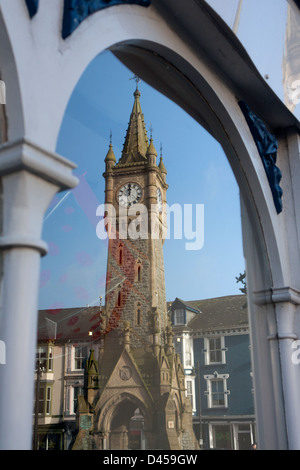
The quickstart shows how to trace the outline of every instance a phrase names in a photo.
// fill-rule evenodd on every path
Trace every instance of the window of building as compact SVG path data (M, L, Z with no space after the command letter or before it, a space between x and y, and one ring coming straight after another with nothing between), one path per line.
M214 379L216 380L211 380L210 386L211 400L211 407L216 407L223 406L225 405L224 384L224 383L222 379Z
M45 346L38 346L36 353L36 370L38 366L45 372L49 371L53 371L53 347L48 345L43 345Z
M39 432L38 435L38 449L41 450L62 450L63 437L61 432L47 433L48 434Z
M42 387L40 387L38 397L38 413L39 415L43 415L44 413L44 403L45 389Z
M185 387L186 391L185 392L187 398L189 398L192 407L192 411L194 415L196 412L196 407L195 388L195 377L192 377L186 376L185 381Z
M175 309L174 312L174 325L180 325L184 324L184 309Z
M74 381L76 382L71 381L71 382L67 384L66 388L65 397L65 415L68 416L76 414L78 403L78 398L79 396L84 394L83 379L79 380Z
M225 449L229 450L233 448L232 446L232 442L230 424L213 424L215 425L210 425L209 438L210 436L210 446L211 448L220 449Z
M46 415L50 415L51 413L51 391L52 393L51 387L46 387L46 391L45 396L46 394L45 401L45 413Z
M209 423L209 438L210 448L221 449L248 450L250 450L252 445L254 441L254 431L255 431L253 423L220 423Z
M229 376L228 374L223 374L219 375L216 371L213 375L206 375L204 376L207 381L207 389L205 393L207 396L207 404L208 408L228 407L228 396L230 392L227 388L227 380Z
M225 339L222 335L222 337L218 337L204 338L205 365L214 364L226 364L226 353L227 349L225 347Z
M87 358L87 347L85 346L77 346L75 347L74 356L74 369L77 370L84 369L86 360Z
M76 413L78 404L78 397L83 394L83 388L80 386L74 386L73 389L73 413Z
M209 359L210 363L218 363L222 362L222 353L221 338L210 338L209 341Z
M192 364L192 356L191 352L186 352L185 355L185 366L191 366Z
M234 436L236 444L236 449L239 450L250 450L251 448L252 443L254 442L252 424L250 423L237 423L233 425Z
M50 386L48 386L40 384L39 388L38 399L38 414L41 415L50 415L51 413L51 405L52 391Z
M52 371L53 369L53 347L51 346L49 346L48 353L48 371Z
M180 337L177 337L175 340L174 344L175 348L175 353L179 355L180 357L181 363L182 361L182 342Z
M36 357L36 367L37 369L38 365L43 369L46 370L47 368L47 346L40 346L37 348Z
M186 383L186 392L187 396L190 400L192 405L193 405L193 397L192 382L191 380L187 380Z

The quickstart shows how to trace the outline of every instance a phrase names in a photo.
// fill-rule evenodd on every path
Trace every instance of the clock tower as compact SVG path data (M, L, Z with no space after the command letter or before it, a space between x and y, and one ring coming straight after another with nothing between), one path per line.
M106 341L113 348L119 347L124 325L129 323L131 331L131 348L153 348L153 335L151 329L155 330L155 346L163 346L168 322L165 288L163 253L164 236L166 229L163 208L166 201L166 193L168 186L166 182L166 171L161 155L159 165L157 165L157 153L154 146L152 136L148 139L140 101L140 93L138 87L134 93L134 101L121 158L117 163L111 143L105 160L106 170L104 174L105 182L105 201L107 208L108 229L110 235L108 252L105 312L102 325Z
M168 188L162 154L158 163L152 135L148 138L140 101L140 93L137 82L133 104L122 153L117 162L111 141L105 160L105 221L109 240L108 245L107 273L105 303L101 315L98 359L94 347L87 363L85 396L79 398L79 430L74 448L123 449L167 449L198 448L192 426L192 413L190 401L186 398L184 372L179 358L174 351L172 329L168 315L165 288L163 248L166 230L165 215L166 192Z

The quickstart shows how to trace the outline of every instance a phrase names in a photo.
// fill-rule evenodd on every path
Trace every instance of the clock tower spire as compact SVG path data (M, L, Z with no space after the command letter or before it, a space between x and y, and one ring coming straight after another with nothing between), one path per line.
M119 164L139 163L144 163L146 160L146 154L149 144L143 113L141 108L140 99L141 94L137 87L134 93L134 102L126 135L123 149L121 158Z

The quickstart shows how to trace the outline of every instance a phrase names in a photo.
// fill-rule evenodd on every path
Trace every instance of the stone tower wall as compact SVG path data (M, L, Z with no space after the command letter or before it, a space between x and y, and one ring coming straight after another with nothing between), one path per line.
M157 326L159 330L160 344L164 345L164 332L167 325L167 317L162 240L141 239L135 240L127 240L113 239L109 243L108 265L105 308L106 314L103 327L105 332L106 342L114 343L116 340L118 345L122 342L124 325L128 322L131 329L131 348L143 348L152 345L154 321L154 313L157 313Z
M151 276L149 254L149 245L148 240L122 240L116 239L109 242L109 252L107 280L106 312L107 316L105 334L106 332L106 341L112 343L118 338L124 336L122 331L127 321L131 329L131 347L138 348L147 346L151 340L149 337L149 318L151 310Z

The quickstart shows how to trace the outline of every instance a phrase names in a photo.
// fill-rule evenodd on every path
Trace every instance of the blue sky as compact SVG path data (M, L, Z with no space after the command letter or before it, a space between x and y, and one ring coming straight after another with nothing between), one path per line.
M108 149L111 130L116 159L120 157L134 98L135 82L131 79L133 74L108 51L97 57L86 70L74 91L67 108L57 144L57 152L75 162L77 166L75 173L80 179L80 184L76 189L58 194L53 200L45 216L43 238L49 245L49 254L42 259L40 285L39 308L77 307L98 304L100 295L104 297L107 250L107 241L100 241L96 235L96 226L100 219L96 215L96 207L104 201L104 159ZM141 92L141 104L148 132L152 125L154 144L159 154L162 143L164 162L168 172L167 179L169 186L167 197L168 204L204 204L204 247L197 251L186 251L186 240L175 240L171 238L164 243L164 254L167 300L171 301L177 297L187 300L193 300L240 293L235 277L244 270L244 260L242 250L239 190L226 157L220 146L206 131L175 104L143 82L138 85Z
M275 92L280 99L285 102L286 85L285 78L286 71L284 65L286 36L291 36L291 31L287 31L288 6L293 5L293 0L206 0L216 11L229 27L233 28L239 3L241 6L237 34L238 39L239 39L254 63L257 69L266 82ZM297 70L297 54L296 50L292 45L288 55L291 62L287 68L288 71L290 64L293 71ZM300 117L300 101L297 99L294 104L296 106L290 108L299 121ZM294 30L293 32L294 38L300 19L298 15L297 22L297 26L293 26ZM291 81L299 79L299 76L291 76ZM295 4L292 11L297 12L297 8ZM296 20L295 15L292 19Z

